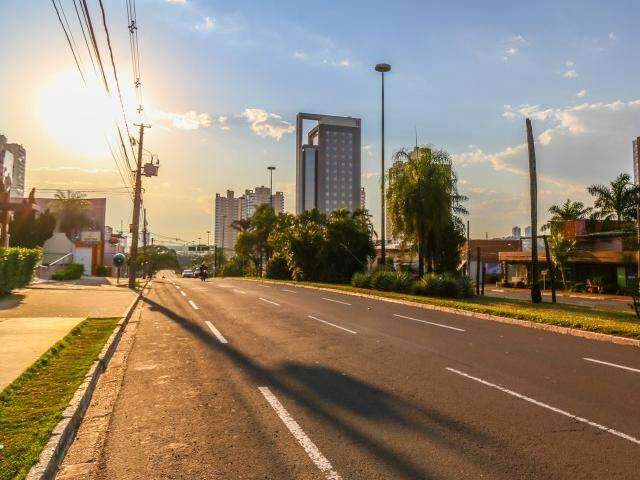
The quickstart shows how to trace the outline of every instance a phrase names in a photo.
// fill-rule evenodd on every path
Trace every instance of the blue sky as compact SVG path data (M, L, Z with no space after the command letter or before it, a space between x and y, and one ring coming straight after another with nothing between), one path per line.
M379 80L371 66L384 60L394 68L387 78L387 158L399 148L413 146L416 128L419 140L446 149L453 155L462 191L469 195L472 229L477 235L506 235L513 225L528 225L524 115L532 117L537 138L542 208L568 197L589 200L583 189L588 184L607 181L631 167L631 140L640 133L640 95L636 92L640 70L633 48L639 43L637 5L630 1L496 2L325 1L312 4L290 1L137 0L147 119L153 122L146 145L161 157L160 176L147 182L147 204L154 231L192 239L211 229L213 194L231 188L238 191L268 182L266 165L276 164L275 187L288 195L287 207L293 209L294 143L291 125L298 111L360 116L363 124L363 178L371 213L379 213ZM27 184L48 188L64 186L71 180L77 189L119 184L111 157L77 147L89 134L86 121L73 125L79 115L51 115L51 95L71 96L74 92L55 79L61 74L79 77L50 3L4 0L0 5L0 45L6 45L0 98L0 131L28 149ZM123 76L131 76L123 0L105 0L118 64ZM121 195L110 199L109 221L116 226L130 214L127 200ZM71 0L61 0L68 13L73 11ZM93 0L94 22L99 25L98 11Z

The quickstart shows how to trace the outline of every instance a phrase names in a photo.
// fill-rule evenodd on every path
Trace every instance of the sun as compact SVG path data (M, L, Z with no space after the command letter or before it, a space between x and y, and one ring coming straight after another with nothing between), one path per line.
M122 111L115 91L109 96L97 79L89 75L86 86L76 70L68 70L55 75L42 89L36 105L45 133L65 151L94 160L110 158L109 145L114 149L118 148L119 141L116 131L117 122L123 129ZM135 111L130 107L133 112L128 119L131 124ZM125 101L125 106L133 104ZM122 133L126 143L126 133Z

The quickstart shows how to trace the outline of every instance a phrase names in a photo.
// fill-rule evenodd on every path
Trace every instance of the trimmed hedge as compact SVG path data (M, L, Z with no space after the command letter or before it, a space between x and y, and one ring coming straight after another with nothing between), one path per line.
M9 294L13 289L27 286L32 281L35 269L41 257L41 248L30 249L17 247L10 247L8 248L0 248L0 295Z
M103 265L97 265L96 268L96 276L103 277L109 276L111 272L111 268L109 266Z
M352 278L351 283L353 287L405 293L414 293L418 295L451 298L465 298L473 296L473 285L468 277L459 277L449 274L431 274L427 275L417 282L407 273L397 272L383 268L369 273L357 272Z
M63 280L73 280L80 279L84 271L84 265L80 264L71 263L66 266L57 272L53 274L51 278L58 281Z

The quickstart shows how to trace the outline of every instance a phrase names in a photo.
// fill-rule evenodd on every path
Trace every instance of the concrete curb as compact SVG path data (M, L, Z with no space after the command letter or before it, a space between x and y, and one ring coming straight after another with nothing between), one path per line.
M616 344L640 347L640 340L608 334L555 325L534 322L526 320L512 318L453 308L427 304L405 300L391 298L357 292L352 292L324 287L305 285L294 282L283 282L261 279L252 279L236 277L246 281L259 282L277 285L285 285L331 292L336 292L341 294L406 305L420 308L487 320L542 330L594 340L607 342Z
M96 361L92 364L83 381L76 391L62 415L62 419L53 430L51 436L41 452L38 461L30 470L26 477L27 480L47 480L55 478L58 469L63 460L68 449L75 437L88 407L100 376L106 369L112 356L116 349L135 308L142 296L149 283L148 280L138 294L132 301L101 351Z

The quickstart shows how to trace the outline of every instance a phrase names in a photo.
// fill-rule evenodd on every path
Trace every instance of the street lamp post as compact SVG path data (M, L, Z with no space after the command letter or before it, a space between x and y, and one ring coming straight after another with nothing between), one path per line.
M381 138L381 258L380 263L385 266L386 262L386 250L385 205L385 163L384 159L385 151L385 137L384 133L385 129L385 113L384 90L384 73L391 71L391 65L384 63L380 63L375 66L375 71L380 72L381 74Z
M208 231L206 232L207 234L207 246L210 246L210 233L212 232Z
M270 206L272 209L274 208L273 203L273 190L272 192L273 184L273 171L277 168L274 166L270 166L266 168L270 171Z

